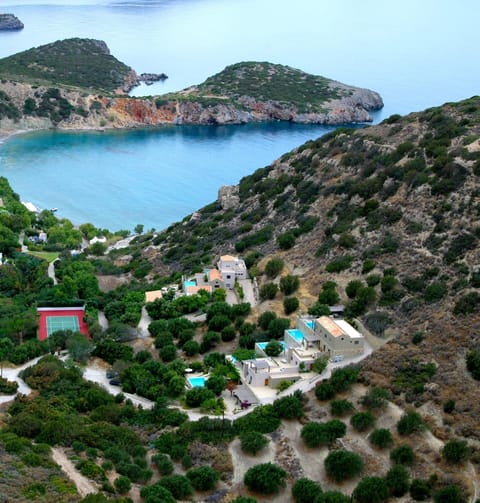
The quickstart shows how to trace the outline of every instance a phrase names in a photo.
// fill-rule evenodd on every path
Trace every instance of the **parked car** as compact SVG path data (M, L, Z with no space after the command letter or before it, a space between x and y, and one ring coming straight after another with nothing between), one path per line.
M116 377L110 379L109 384L111 385L120 386L121 384L120 378Z

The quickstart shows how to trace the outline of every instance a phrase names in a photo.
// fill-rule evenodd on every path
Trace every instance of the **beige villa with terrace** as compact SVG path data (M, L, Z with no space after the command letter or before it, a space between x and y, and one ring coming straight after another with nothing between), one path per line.
M235 285L235 280L248 279L247 269L244 260L237 257L232 256L228 255L223 255L217 263L217 267L223 281L224 287L229 289L233 289Z

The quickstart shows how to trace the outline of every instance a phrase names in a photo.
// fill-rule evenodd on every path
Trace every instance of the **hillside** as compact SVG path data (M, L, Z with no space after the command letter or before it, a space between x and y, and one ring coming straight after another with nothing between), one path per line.
M39 85L71 86L97 90L112 91L124 87L126 79L133 73L132 69L111 55L105 42L89 39L72 38L55 42L27 50L5 58L0 59L0 78Z
M245 62L232 65L198 85L178 92L155 97L137 98L124 95L141 81L149 81L167 78L165 74L143 74L139 76L130 68L111 55L104 41L75 38L55 42L0 59L0 134L18 131L56 127L66 129L127 128L168 124L240 124L252 122L281 120L302 123L341 124L360 123L371 121L370 111L383 107L382 98L375 92L350 86L284 66L269 63Z
M478 392L480 386L465 369L465 354L480 343L475 329L480 321L478 203L480 167L480 98L474 98L402 117L393 116L377 126L360 129L340 129L317 140L309 142L241 180L238 186L221 189L219 199L157 236L145 236L135 245L160 273L208 266L220 253L242 254L262 283L265 260L258 262L259 257L281 256L289 270L300 276L302 287L300 310L312 309L323 284L328 280L333 280L350 317L355 317L381 338L393 337L392 341L367 361L364 367L366 380L391 387L401 401L433 408L441 435L457 434L480 440ZM422 363L434 362L438 367L433 376L416 379L415 374L422 373ZM457 400L455 411L447 416L441 412L442 405L449 399Z

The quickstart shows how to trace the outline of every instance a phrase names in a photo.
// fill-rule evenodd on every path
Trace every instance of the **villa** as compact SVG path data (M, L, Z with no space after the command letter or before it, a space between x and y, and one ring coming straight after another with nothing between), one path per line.
M228 255L223 255L217 263L217 267L222 278L223 282L225 288L232 289L234 288L236 280L246 279L248 278L247 269L244 260L240 259L240 258Z

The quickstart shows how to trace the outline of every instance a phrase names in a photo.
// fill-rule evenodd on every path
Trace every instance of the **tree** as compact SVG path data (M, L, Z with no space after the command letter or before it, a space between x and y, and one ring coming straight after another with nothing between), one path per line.
M283 469L271 463L265 463L263 464L256 465L247 470L244 477L244 483L249 490L258 492L264 494L270 494L278 492L281 488L285 487L286 483L285 481L287 474Z
M191 340L184 344L182 348L186 355L192 357L190 356L194 356L199 353L200 345L197 341Z
M291 275L287 275L280 278L280 289L284 295L290 295L295 292L298 288L300 284L300 282L298 276Z
M350 422L353 427L356 431L361 432L365 431L372 427L375 422L375 419L372 414L368 411L369 412L359 412L355 414L351 417Z
M336 439L344 436L346 432L346 425L341 421L335 419L326 423L310 422L304 425L301 432L301 437L307 446L314 448L324 445L329 445Z
M290 327L290 320L286 318L276 318L269 323L267 332L268 336L274 339L279 339L283 337L285 330Z
M277 319L277 315L274 312L270 311L264 311L258 318L258 324L260 328L266 331L271 321Z
M283 350L283 346L279 341L275 340L270 340L265 348L265 352L268 356L272 357L276 357L281 354Z
M275 258L268 261L265 267L265 273L269 278L273 278L279 274L282 270L284 266L284 261L280 259L276 258Z
M262 301L266 300L270 300L274 299L277 293L278 289L277 285L274 283L269 282L262 285L259 292L259 296Z
M162 453L152 456L152 463L156 466L158 470L161 475L168 475L172 474L174 470L174 466L172 462L169 457L165 454Z
M159 355L161 359L165 362L169 362L173 361L176 357L176 352L177 354L176 347L172 344L167 344L159 349Z
M415 461L415 455L411 447L407 445L403 444L392 450L390 454L390 458L393 462L397 464L410 465Z
M185 399L187 406L192 407L198 407L205 401L210 399L215 398L215 394L207 388L200 387L196 387L186 392Z
M458 440L451 440L445 444L442 450L442 455L445 460L449 463L454 464L461 464L468 460L470 456L470 450L468 446L466 441Z
M295 502L296 503L313 503L316 499L322 492L321 486L316 482L310 479L306 478L301 478L296 480L292 487L292 496Z
M330 404L331 410L331 414L334 416L343 416L350 413L354 410L354 407L353 403L347 400L332 400Z
M261 450L268 444L268 440L262 433L255 431L247 431L241 433L239 439L240 437L241 449L245 452L254 455Z
M361 402L364 407L371 409L378 409L382 408L386 406L388 401L391 397L390 391L380 387L373 387L368 390L367 394L362 397Z
M131 487L131 482L129 478L125 476L121 475L115 479L114 484L116 491L121 494L125 494L130 491Z
M330 306L337 304L340 300L340 297L336 290L336 283L330 281L322 284L322 290L319 294L318 299L319 304L324 304Z
M335 391L332 385L328 382L324 382L319 384L319 385L315 387L315 394L318 400L323 401L329 400L335 396Z
M134 232L137 234L142 234L144 230L144 225L142 224L137 224L134 229Z
M159 503L157 502L166 503L176 503L176 499L172 495L170 491L158 482L155 483L155 484L148 486L142 488L140 493L144 503Z
M344 450L336 450L329 453L324 462L327 475L332 478L337 482L341 482L346 479L355 477L360 474L363 468L363 462L361 457L356 453Z
M465 503L467 500L464 495L460 487L456 485L449 485L436 491L434 495L434 503Z
M378 447L382 449L388 448L392 445L393 441L391 432L387 429L383 428L380 428L375 430L370 434L369 439L371 443Z
M359 369L350 365L349 367L337 368L333 370L329 381L332 386L336 392L342 392L349 391L351 387L356 381L359 373Z
M66 346L68 350L70 355L75 361L84 362L88 359L93 350L93 345L89 339L84 335L80 333L74 333L67 338L66 342Z
M359 280L351 280L347 285L345 289L347 296L351 299L355 298L359 289L363 287L363 282Z
M299 301L297 297L286 297L283 302L283 304L285 315L288 315L294 312L298 309L299 305Z
M217 396L221 395L221 394L225 389L226 385L226 381L224 377L220 375L211 375L206 382L206 387L210 390Z
M466 365L473 378L480 381L480 351L476 350L472 350L467 354L466 359Z
M319 357L312 363L311 370L316 373L321 374L325 369L328 365L328 355L324 355Z
M408 472L404 465L400 464L396 464L388 471L385 480L391 495L395 497L400 497L407 493L409 489L410 485L409 476Z
M290 395L277 399L273 403L273 411L277 414L279 418L286 419L294 419L299 418L303 416L303 397L302 393L295 392L294 394Z
M277 242L280 248L284 250L286 250L292 248L295 244L296 239L294 233L289 231L279 235L277 238Z
M424 501L429 499L431 495L432 491L431 483L429 481L422 479L413 479L410 488L410 494L412 498L416 501Z
M381 503L388 500L389 494L388 488L385 480L379 477L365 477L357 485L353 493L353 501L360 503Z
M417 412L413 411L409 411L403 415L397 423L397 430L399 434L403 436L412 434L418 432L425 430L425 425L422 418Z
M314 500L317 503L351 503L351 498L338 491L327 491L322 494Z
M204 491L211 490L215 487L217 482L219 479L219 473L211 467L207 466L202 466L197 468L194 468L188 471L186 475L189 480L194 488L199 491Z
M158 483L170 492L175 499L179 499L181 500L185 499L193 493L193 488L188 478L184 476L180 475L169 475L169 476L162 477Z

